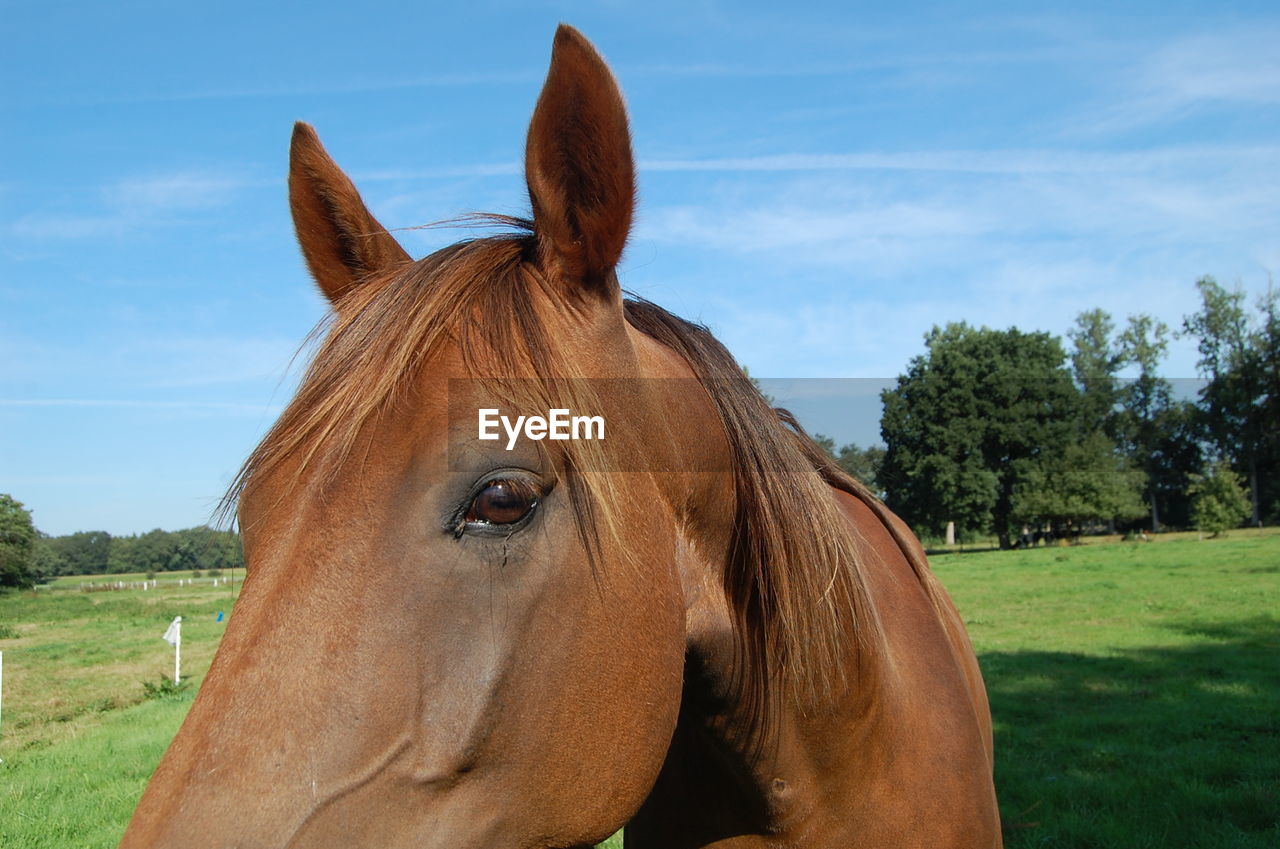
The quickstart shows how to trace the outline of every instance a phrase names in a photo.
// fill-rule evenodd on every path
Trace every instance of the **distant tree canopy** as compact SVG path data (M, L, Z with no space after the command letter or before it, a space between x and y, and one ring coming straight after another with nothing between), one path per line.
M62 536L50 538L48 544L54 560L56 574L104 574L108 572L110 550L112 543L112 536L105 531L82 531Z
M80 532L58 537L43 537L37 541L40 576L116 574L131 572L151 572L240 568L244 563L239 534L200 526L178 531L155 530L139 535L113 537L105 531Z
M1119 425L1118 407L1121 395L1119 372L1125 365L1124 358L1114 337L1114 323L1110 315L1100 308L1079 313L1074 326L1067 335L1072 344L1070 357L1073 376L1081 392L1080 416L1092 421L1114 440L1118 437Z
M32 566L34 548L37 535L30 514L21 503L7 494L0 494L0 587L30 587L34 581Z
M1078 427L1081 399L1065 365L1066 355L1059 340L1046 333L988 329L953 323L926 334L926 353L913 359L895 387L884 391L881 431L887 448L880 474L891 507L932 534L941 534L948 521L956 521L964 531L994 531L1002 547L1011 547L1019 523L1034 502L1016 497L1035 475L1050 476L1051 451L1071 441Z
M1070 369L1060 340L1047 334L950 324L926 334L926 352L912 360L894 388L884 391L881 430L887 448L874 478L891 507L926 534L940 535L948 521L955 521L962 535L994 534L1007 547L1021 526L1074 535L1097 523L1133 527L1140 521L1159 531L1164 524L1222 530L1239 524L1232 496L1233 473L1246 480L1251 523L1280 519L1280 296L1270 288L1251 313L1242 291L1228 291L1208 277L1197 282L1202 308L1184 319L1181 333L1198 340L1203 386L1196 401L1176 397L1170 382L1158 373L1172 335L1168 325L1146 314L1131 315L1121 329L1104 310L1082 311L1068 335Z
M1280 465L1280 294L1273 287L1257 302L1258 313L1250 315L1243 291L1228 291L1209 276L1196 282L1201 298L1201 309L1184 320L1184 332L1197 340L1200 356L1198 367L1207 382L1200 393L1199 420L1201 431L1220 457L1225 457L1249 484L1251 523L1257 525L1280 514L1280 481L1276 472Z
M1057 452L1045 452L1027 467L1027 472L1015 483L1013 512L1016 522L1033 527L1046 523L1066 534L1077 537L1090 523L1102 520L1136 518L1145 514L1141 495L1144 477L1140 469L1116 451L1115 445L1102 429L1095 429L1067 442Z
M1088 522L1140 514L1141 474L1116 454L1106 415L1119 393L1113 384L1101 383L1076 387L1059 340L1049 334L971 327L967 324L949 324L926 335L924 355L916 357L894 387L883 392L884 413L880 428L887 448L880 476L892 508L928 533L941 534L948 521L956 521L962 533L993 533L1003 549L1012 546L1022 525L1051 525L1058 530L1076 534ZM1105 316L1097 315L1088 331L1089 352L1073 357L1074 368L1099 359L1114 369L1098 341L1111 331Z
M1125 328L1117 333L1111 317L1103 310L1081 312L1068 336L1073 341L1072 370L1082 396L1082 412L1086 419L1082 432L1098 428L1113 440L1121 455L1142 472L1138 485L1147 507L1138 514L1148 516L1153 531L1160 530L1162 519L1183 525L1188 522L1187 474L1201 465L1199 440L1189 427L1194 411L1189 401L1174 401L1171 384L1157 373L1159 364L1167 352L1169 330L1166 324L1145 314L1131 315ZM1120 379L1119 372L1125 369L1137 370L1135 378ZM1126 510L1108 518L1138 518Z
M815 434L814 441L830 455L841 469L866 485L879 497L883 498L885 493L879 483L878 478L885 451L882 446L873 445L863 448L854 443L849 443L837 449L834 439L821 434Z
M1251 504L1239 477L1225 460L1221 460L1208 468L1205 474L1191 475L1192 520L1196 528L1216 536L1229 529L1238 527L1250 514Z

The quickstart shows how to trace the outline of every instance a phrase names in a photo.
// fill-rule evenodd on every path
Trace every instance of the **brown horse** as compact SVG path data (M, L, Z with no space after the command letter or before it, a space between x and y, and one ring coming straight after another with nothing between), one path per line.
M787 416L774 412L711 335L645 302L624 301L615 271L631 226L635 171L623 101L607 66L578 32L561 26L528 136L526 164L533 219L413 261L373 217L307 125L294 129L289 186L298 237L310 270L333 306L331 326L295 398L246 464L236 490L249 574L216 658L190 713L147 788L124 838L123 847L436 847L588 847L626 823L628 847L998 847L987 697L965 630L910 532L859 484L839 472ZM605 439L554 440L479 440L480 409L543 413L562 408L601 417Z

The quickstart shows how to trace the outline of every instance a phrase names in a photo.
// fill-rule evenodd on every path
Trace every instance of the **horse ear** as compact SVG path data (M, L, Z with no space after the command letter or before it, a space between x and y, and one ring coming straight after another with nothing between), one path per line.
M605 62L583 35L563 23L556 32L549 72L531 121L526 148L526 176L543 263L554 260L566 282L606 294L618 290L613 271L622 254L630 228L634 206L635 178L627 116L620 90Z
M366 279L392 266L410 261L410 256L368 211L354 185L329 156L310 125L299 121L294 128L291 145L289 184L290 203L297 237L308 268L325 296L334 304Z

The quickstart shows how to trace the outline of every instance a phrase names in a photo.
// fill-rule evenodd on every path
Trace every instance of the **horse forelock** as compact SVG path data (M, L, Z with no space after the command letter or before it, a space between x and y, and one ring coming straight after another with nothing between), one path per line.
M424 362L445 345L456 345L468 372L506 402L545 409L565 403L566 396L579 409L593 409L590 381L575 380L575 364L556 347L554 332L540 318L533 301L548 284L533 262L538 247L529 221L501 216L475 216L470 220L505 226L508 232L457 242L409 265L352 288L321 321L308 338L321 340L292 401L242 466L224 498L219 511L224 518L233 515L241 498L260 480L283 473L286 492L307 481L323 487L341 475L363 429L395 407L421 373ZM562 465L580 534L593 567L603 534L616 538L617 518L610 509L610 483L602 441L581 441L562 448Z

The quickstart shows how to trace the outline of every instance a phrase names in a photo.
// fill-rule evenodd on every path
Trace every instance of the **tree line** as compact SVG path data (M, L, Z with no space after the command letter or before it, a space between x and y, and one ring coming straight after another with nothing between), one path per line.
M818 438L844 468L872 486L906 521L925 535L940 536L952 521L962 537L995 536L1004 549L1044 534L1075 536L1091 527L1130 529L1199 528L1213 532L1280 519L1280 321L1277 293L1269 287L1252 312L1243 292L1228 290L1207 276L1197 282L1201 306L1175 330L1148 314L1131 315L1121 329L1103 309L1079 313L1065 341L1048 333L976 328L962 322L934 328L926 336L926 349L882 396L881 447L836 446L830 439ZM1180 397L1159 370L1174 333L1197 340L1200 386L1194 397Z
M114 536L105 531L85 531L59 536L49 536L37 531L25 506L8 495L0 494L0 587L26 587L63 575L103 575L139 572L146 573L186 570L220 570L243 567L244 561L239 534L202 526L174 531L155 530L138 535Z

